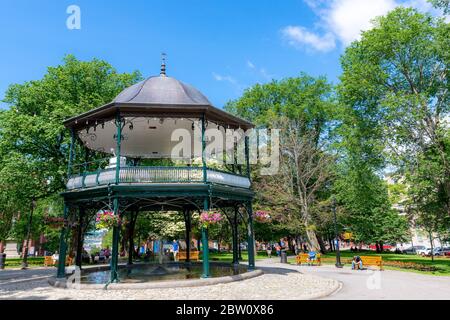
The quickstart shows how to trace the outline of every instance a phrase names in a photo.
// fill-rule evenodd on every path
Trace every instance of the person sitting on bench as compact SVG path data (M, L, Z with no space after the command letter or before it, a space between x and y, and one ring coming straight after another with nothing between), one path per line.
M317 258L316 253L315 251L311 250L308 254L308 265L311 265L316 259Z
M358 256L354 256L352 262L352 270L355 270L355 267L360 270L362 270L363 266L362 259Z

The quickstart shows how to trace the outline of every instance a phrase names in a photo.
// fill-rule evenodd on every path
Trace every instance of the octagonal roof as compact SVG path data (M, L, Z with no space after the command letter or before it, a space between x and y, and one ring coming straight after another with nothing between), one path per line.
M204 106L213 104L198 90L192 86L184 83L174 78L168 77L164 75L150 77L145 80L131 86L122 91L112 102L119 103L152 104L157 105L202 105Z
M161 67L161 72L159 76L152 76L123 90L114 100L105 105L70 118L64 121L64 126L78 130L92 126L93 124L102 123L115 118L118 113L124 117L130 116L135 117L184 118L200 118L204 116L208 121L212 121L225 127L233 128L241 128L245 130L255 127L252 123L213 106L211 102L198 90L192 86L182 82L174 78L166 76L165 69L164 62Z

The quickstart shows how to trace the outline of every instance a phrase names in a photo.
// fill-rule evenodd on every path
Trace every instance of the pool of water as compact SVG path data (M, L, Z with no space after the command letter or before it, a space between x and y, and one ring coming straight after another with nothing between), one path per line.
M121 283L139 283L153 281L176 280L195 279L199 279L203 273L202 264L196 264L189 265L181 264L167 264L163 265L155 264L147 264L143 265L135 265L131 268L119 268L119 278ZM90 284L106 284L110 278L110 270L104 270L102 271L84 271L81 277L81 283ZM211 264L210 267L210 277L219 277L237 275L246 272L246 268Z

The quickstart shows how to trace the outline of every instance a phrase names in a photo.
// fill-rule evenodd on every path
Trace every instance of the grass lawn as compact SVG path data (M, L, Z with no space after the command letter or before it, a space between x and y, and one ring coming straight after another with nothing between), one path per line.
M220 253L210 253L209 255L210 261L230 262L231 263L233 259L233 255L232 252L228 253L224 252ZM257 260L259 260L267 258L267 254L268 253L262 251L258 252L255 258ZM248 261L248 255L246 251L242 251L242 261ZM274 257L274 255L271 256ZM200 257L201 259L201 254Z
M209 257L211 262L212 261L227 262L231 263L233 259L232 253L214 253L210 252ZM6 258L5 268L20 268L22 263L22 258ZM30 268L35 267L43 267L44 263L44 257L28 257L28 264ZM258 252L256 259L262 259L267 258L267 254L264 252ZM248 261L248 255L246 251L242 251L242 255L243 261ZM119 261L125 261L126 259L121 257ZM200 253L200 259L202 258Z
M22 258L7 258L5 264L5 268L20 268L23 260ZM44 264L44 257L28 257L27 262L30 268L31 267L42 267Z
M423 257L416 255L412 255L388 253L377 253L373 251L364 251L356 253L349 251L341 251L341 262L344 264L351 264L352 257L356 255L363 256L382 256L383 260L383 264L385 269L413 272L424 274L450 276L450 258L446 257L434 257L434 262L432 262L431 257ZM322 262L325 264L335 264L336 260L335 257L335 253L329 253L322 255ZM295 258L291 258L287 260L291 263L295 263Z

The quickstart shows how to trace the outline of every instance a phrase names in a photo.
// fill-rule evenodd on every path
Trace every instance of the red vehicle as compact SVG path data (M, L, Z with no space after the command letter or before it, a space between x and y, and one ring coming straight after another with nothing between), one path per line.
M446 247L448 248L444 248L443 253L444 256L449 257L450 257L450 247Z
M392 251L390 250L394 247L390 245L383 245L383 250L386 251ZM369 249L372 250L376 251L376 245L369 245Z

